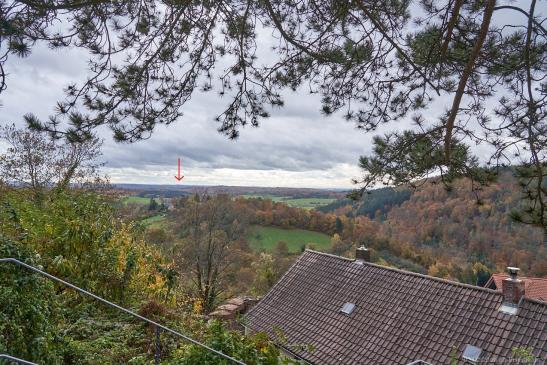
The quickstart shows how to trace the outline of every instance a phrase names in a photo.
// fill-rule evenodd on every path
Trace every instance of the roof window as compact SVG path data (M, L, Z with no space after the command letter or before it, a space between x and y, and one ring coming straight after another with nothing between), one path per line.
M347 303L344 304L341 309L341 312L347 315L350 315L353 311L355 307L355 304L347 302Z
M462 358L473 363L477 363L480 356L482 352L482 349L478 348L478 347L467 344L465 347L464 352Z

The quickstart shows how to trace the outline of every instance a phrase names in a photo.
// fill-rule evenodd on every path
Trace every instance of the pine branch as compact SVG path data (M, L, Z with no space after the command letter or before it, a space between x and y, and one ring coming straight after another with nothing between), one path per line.
M392 39L382 25L373 15L362 3L361 1L357 0L355 3L366 16L367 16L374 26L385 38L401 55L412 67L413 69L421 75L427 84L428 84L436 91L437 95L440 95L440 92L437 86L432 83L427 76L413 61L410 56L406 54L406 53L399 44Z
M445 145L445 158L447 166L450 162L451 156L451 148L452 136L455 120L458 114L460 105L465 89L468 80L475 66L476 61L487 36L496 0L488 0L486 5L480 30L471 54L461 76L457 90L453 100L453 104L446 124Z
M465 0L456 0L452 13L452 15L447 26L447 33L441 48L441 59L444 59L451 39L454 28L457 22L459 16L460 10Z

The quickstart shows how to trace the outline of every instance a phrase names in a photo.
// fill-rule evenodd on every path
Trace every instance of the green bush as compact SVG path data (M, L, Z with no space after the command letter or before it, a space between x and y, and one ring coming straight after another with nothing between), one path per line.
M157 252L145 244L133 230L131 225L125 224L117 219L111 206L96 193L83 191L49 191L38 204L23 189L9 192L0 198L0 229L6 236L19 241L41 255L41 262L48 272L103 297L126 304L130 303L135 293L139 296L150 293L154 294L166 290L165 281L157 269L162 267L162 261Z
M62 364L62 339L58 336L57 319L58 307L53 285L38 275L20 266L10 263L0 263L0 353L6 353L27 360L47 364ZM0 233L0 257L5 258L9 257L18 259L33 266L38 266L40 261L39 256L21 245L9 240Z
M279 365L279 350L263 336L248 338L240 334L226 331L218 322L207 326L202 318L160 303L163 298L173 297L169 291L175 291L176 273L165 262L160 253L146 244L130 225L117 220L109 204L96 194L82 191L49 191L38 202L22 188L0 193L0 257L13 257L91 291L135 310L140 307L140 313L206 342L210 346L251 365ZM68 364L75 365L118 364L153 365L154 331L149 326L50 281L31 271L10 263L0 263L0 352L41 364ZM199 347L190 345L173 336L162 334L162 360L164 364L232 364ZM177 304L187 303L182 296Z
M278 365L280 353L278 349L263 335L259 335L252 337L247 337L236 332L226 331L220 322L214 320L208 328L205 337L205 341L207 345L226 354L244 362L249 365ZM215 354L199 346L190 346L180 351L181 353L175 354L174 359L167 364L173 365L192 365L197 364L208 365L233 365L233 362L222 358Z

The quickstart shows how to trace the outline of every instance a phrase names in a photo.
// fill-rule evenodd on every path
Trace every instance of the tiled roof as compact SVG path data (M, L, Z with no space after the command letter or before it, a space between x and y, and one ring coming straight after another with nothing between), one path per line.
M360 263L340 257L307 250L272 289L246 316L245 323L250 330L266 332L283 347L312 364L406 364L419 360L436 365L450 363L451 354L455 354L460 364L464 347L469 344L482 349L481 360L489 359L501 363L510 358L514 347L532 347L534 356L541 361L547 359L547 303L529 299L522 299L517 315L510 315L497 311L503 300L501 292L367 263ZM339 311L346 302L355 303L355 308L349 316Z
M537 300L547 301L547 278L523 277L519 276L519 279L523 280L525 284L525 296L532 299L539 299ZM493 274L485 286L486 287L494 289L501 290L502 286L502 281L510 276L506 274Z

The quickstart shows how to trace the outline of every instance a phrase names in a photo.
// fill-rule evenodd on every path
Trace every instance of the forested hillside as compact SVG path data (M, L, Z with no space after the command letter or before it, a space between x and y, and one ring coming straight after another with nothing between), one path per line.
M434 274L436 270L443 270L443 265L450 263L455 264L471 260L478 260L496 267L500 272L509 264L518 266L529 274L543 276L547 275L546 239L544 233L541 229L515 222L510 217L511 211L519 206L519 191L516 181L508 172L500 177L497 183L485 188L479 195L479 202L475 195L470 192L469 185L465 180L457 183L453 192L447 192L442 185L429 184L413 193L410 199L398 207L391 209L383 226L382 233L391 240L433 251L439 258L439 263L430 269Z
M518 266L529 275L546 276L547 272L546 239L542 230L513 221L510 216L513 209L519 207L520 195L516 179L508 172L504 172L496 182L476 194L472 192L468 181L464 180L457 181L452 191L447 191L443 185L431 180L409 194L407 199L399 204L393 202L396 197L404 197L400 191L394 195L373 193L365 196L360 204L352 204L349 200L345 206L329 205L335 212L350 216L361 216L356 221L365 221L374 227L372 234L375 242L388 242L391 251L400 251L402 256L422 263L430 274L461 279L460 269L475 263L481 263L496 271L503 271L509 264ZM379 213L370 215L373 210Z
M358 216L365 215L372 219L384 217L387 212L393 207L398 206L410 198L412 193L410 189L403 188L397 189L388 187L374 190L364 194L364 196L360 201L356 202L348 198L344 199L341 199L323 207L318 207L317 210L327 213L330 212L345 212L350 216Z

